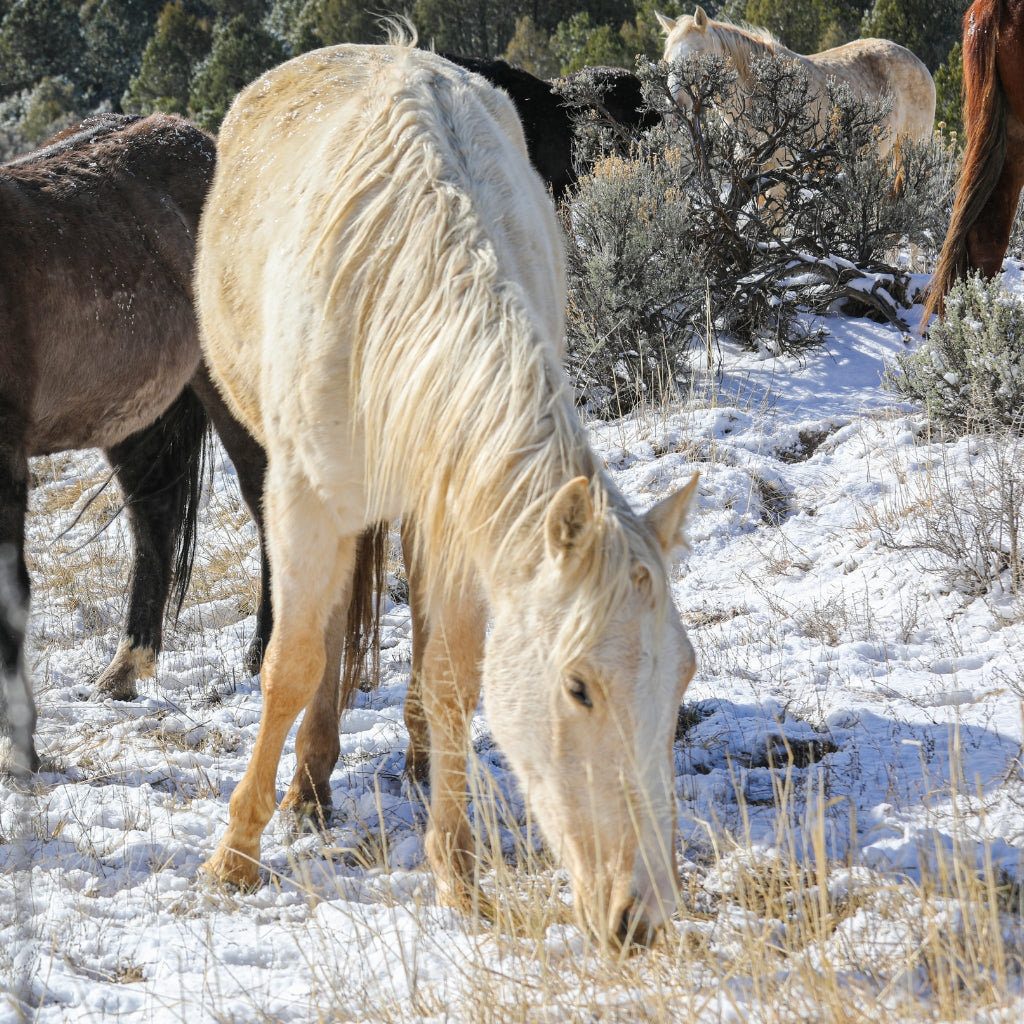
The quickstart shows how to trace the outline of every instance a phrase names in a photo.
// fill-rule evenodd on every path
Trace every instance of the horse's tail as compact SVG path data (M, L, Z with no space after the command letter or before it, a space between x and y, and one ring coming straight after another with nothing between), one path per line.
M358 540L352 580L352 588L345 629L345 639L339 710L344 709L361 683L362 675L369 658L370 688L375 687L379 680L379 653L380 617L384 588L386 563L390 542L389 523L381 522L365 530Z
M191 578L197 542L197 524L204 471L208 461L211 432L210 421L203 406L191 388L185 388L164 424L165 446L159 461L163 462L163 476L167 481L167 502L171 515L173 543L171 601L176 615L180 613Z
M964 124L967 143L950 223L939 259L926 296L924 326L932 313L944 314L944 298L956 280L967 276L970 269L967 246L968 234L977 222L999 179L1004 163L1007 141L1007 103L996 66L997 29L1001 0L985 3L975 2L965 15L963 37Z

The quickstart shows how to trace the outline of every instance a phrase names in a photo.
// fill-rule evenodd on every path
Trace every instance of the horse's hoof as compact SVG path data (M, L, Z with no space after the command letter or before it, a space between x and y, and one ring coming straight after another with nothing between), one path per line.
M407 752L402 776L410 783L420 787L426 787L430 779L430 771L429 756L420 756L411 750Z
M119 644L112 661L96 681L96 691L97 699L109 698L122 701L131 701L137 699L138 694L136 681L140 678L147 678L155 676L156 654L152 648L134 647L130 641L122 640Z
M261 670L265 652L265 642L258 636L253 638L243 658L243 666L246 672L251 676L257 675Z
M109 699L129 702L138 699L138 692L134 680L121 680L104 683L102 679L97 681L94 699L98 701Z
M0 774L8 776L17 783L21 784L29 781L40 771L41 761L30 738L27 747L11 742L6 755L0 755Z
M293 782L279 806L281 811L290 811L294 816L301 830L308 826L326 828L326 823L332 809L332 802L329 789L325 794L320 794L315 788L297 787Z
M249 892L257 890L260 886L259 868L257 859L230 848L225 848L221 844L211 858L204 863L200 869L208 879L225 888Z

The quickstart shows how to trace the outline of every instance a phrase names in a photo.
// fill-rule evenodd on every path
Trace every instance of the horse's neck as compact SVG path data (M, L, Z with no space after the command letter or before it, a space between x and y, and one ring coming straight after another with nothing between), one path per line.
M718 44L723 55L732 57L735 63L747 66L752 61L765 56L775 56L801 60L801 55L797 54L777 41L759 37L755 34L735 26L724 24L716 28Z
M502 373L494 374L507 407L500 413L473 416L463 427L464 446L439 458L434 482L420 491L415 514L423 529L421 553L428 561L428 574L450 595L458 594L468 576L476 576L493 599L501 589L531 578L545 554L545 522L551 501L564 483L583 475L591 481L591 491L598 507L620 502L594 454L556 366L549 366L542 391L528 394L529 388L504 390Z

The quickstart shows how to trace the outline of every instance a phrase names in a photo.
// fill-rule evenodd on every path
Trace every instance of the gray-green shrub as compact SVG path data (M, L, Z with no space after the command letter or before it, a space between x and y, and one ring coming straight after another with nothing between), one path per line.
M923 403L930 420L953 435L1010 428L1020 433L1024 403L1024 304L1004 291L998 278L988 281L976 276L957 282L946 297L945 320L933 322L928 336L912 351L902 354L887 372L886 381L895 392Z

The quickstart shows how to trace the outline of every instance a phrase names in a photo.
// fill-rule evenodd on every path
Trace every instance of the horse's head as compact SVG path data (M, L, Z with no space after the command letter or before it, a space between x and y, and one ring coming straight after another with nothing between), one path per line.
M674 20L663 15L659 12L655 12L659 22L666 36L663 58L668 63L677 63L689 57L700 54L717 52L717 43L715 34L709 31L709 19L704 9L698 5L693 15L686 15ZM686 102L685 94L680 93L677 76L670 72L668 84L671 93L676 102Z
M659 22L666 35L666 40L663 58L667 61L674 61L715 48L713 34L708 31L710 20L702 7L697 6L693 15L684 15L677 19L669 18L659 12L655 12Z
M494 623L484 663L484 694L489 724L524 788L548 844L570 871L578 913L604 946L648 945L676 906L677 884L674 850L676 820L672 747L679 703L695 668L693 651L671 597L667 579L667 555L682 542L682 525L696 491L696 475L687 486L638 519L626 509L596 508L586 477L564 484L549 505L544 526L544 553L537 568L494 602Z

